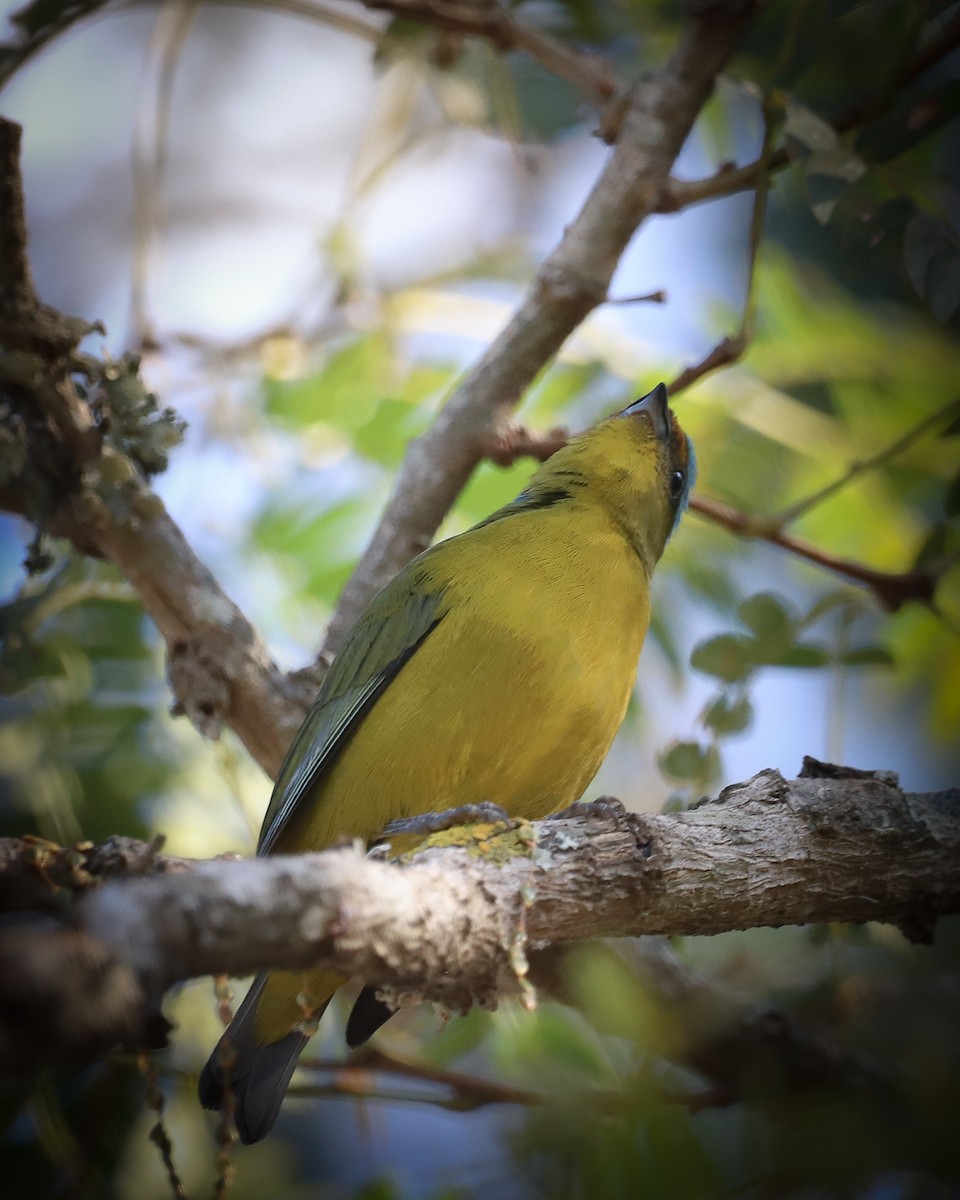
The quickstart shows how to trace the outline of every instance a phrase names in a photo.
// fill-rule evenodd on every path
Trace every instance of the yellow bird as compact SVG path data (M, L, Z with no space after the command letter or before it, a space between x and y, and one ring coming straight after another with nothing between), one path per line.
M624 718L649 617L649 586L654 568L686 503L694 472L694 454L668 406L666 387L661 383L650 394L571 441L541 466L519 497L465 533L442 542L414 559L372 600L338 655L280 770L260 835L257 855L322 850L344 834L373 841L391 820L447 808L494 801L513 816L536 820L576 802L595 775ZM206 1108L221 1108L227 1082L234 1093L236 1127L243 1142L255 1142L271 1130L307 1036L303 1031L305 994L318 1017L343 979L332 972L277 972L258 977L200 1076L200 1098ZM391 1015L370 988L362 992L346 1028L349 1045L360 1045Z

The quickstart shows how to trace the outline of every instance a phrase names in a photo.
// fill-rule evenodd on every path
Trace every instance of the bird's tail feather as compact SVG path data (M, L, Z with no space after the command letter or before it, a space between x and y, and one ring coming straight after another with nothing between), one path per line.
M377 997L377 990L375 986L367 985L360 991L350 1013L345 1030L345 1039L350 1049L355 1049L362 1045L384 1024L393 1016L395 1010Z
M221 1038L201 1074L198 1089L203 1107L216 1111L223 1107L227 1089L231 1090L234 1103L234 1118L238 1134L245 1145L262 1139L274 1125L291 1078L308 1038L296 1028L276 1041L261 1044L256 1040L254 1025L257 1006L268 977L265 973L256 978L231 1023Z

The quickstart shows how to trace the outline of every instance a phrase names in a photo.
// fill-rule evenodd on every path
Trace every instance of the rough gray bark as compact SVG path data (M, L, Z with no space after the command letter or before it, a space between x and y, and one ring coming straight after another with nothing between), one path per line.
M709 934L763 925L879 921L895 923L916 939L930 939L937 917L960 911L960 792L910 796L879 778L803 778L787 782L776 771L765 771L689 811L670 815L634 815L621 811L577 814L520 828L468 847L429 848L402 865L368 859L356 845L298 857L189 863L148 856L149 878L111 880L81 896L72 910L72 928L130 974L131 993L147 997L140 1023L149 1023L165 990L178 981L216 972L242 975L265 969L324 965L381 985L395 996L414 994L456 1010L494 1001L502 991L525 987L526 947L613 936ZM46 977L45 997L62 988L61 1004L73 1014L84 1004L74 977ZM0 996L0 1013L34 1008L9 977ZM0 858L9 864L0 877L17 870L17 847L8 845ZM104 1038L127 1036L134 1022L128 1013ZM47 945L40 936L17 952ZM0 1046L17 1042L8 1028ZM134 874L145 867L134 854Z

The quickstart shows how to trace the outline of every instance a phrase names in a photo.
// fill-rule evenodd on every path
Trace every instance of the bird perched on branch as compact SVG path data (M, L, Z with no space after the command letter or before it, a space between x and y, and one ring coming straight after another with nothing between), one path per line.
M519 497L465 533L442 542L414 559L372 600L332 665L279 773L260 836L257 855L322 850L343 834L373 840L389 822L435 809L496 802L511 816L536 820L576 802L594 777L624 718L649 617L650 575L686 503L694 472L693 451L668 406L666 387L660 383L650 394L564 445L540 468ZM199 1094L206 1108L221 1108L229 1083L239 1135L248 1144L270 1131L309 1032L343 979L330 971L275 972L258 977L202 1073ZM346 1025L348 1044L360 1045L390 1016L390 1009L367 987Z

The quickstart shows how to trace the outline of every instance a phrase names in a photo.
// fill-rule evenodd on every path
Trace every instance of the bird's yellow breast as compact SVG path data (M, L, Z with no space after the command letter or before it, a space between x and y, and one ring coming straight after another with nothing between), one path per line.
M443 614L439 623L383 692L277 840L276 852L325 847L341 834L371 838L392 818L490 800L514 815L538 819L580 797L606 754L624 717L649 616L648 583L640 558L601 509L569 503L492 523L442 545L428 561L443 587Z

